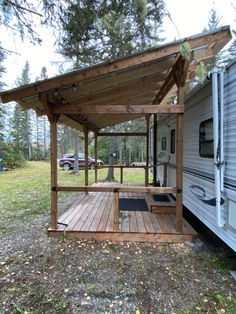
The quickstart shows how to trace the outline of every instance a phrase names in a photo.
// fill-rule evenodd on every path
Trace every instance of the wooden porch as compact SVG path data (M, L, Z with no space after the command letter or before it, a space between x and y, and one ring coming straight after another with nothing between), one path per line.
M155 47L151 49L118 59L109 61L67 73L0 93L1 102L17 101L25 110L32 109L39 115L47 115L50 123L51 186L51 227L48 234L103 239L175 242L182 241L191 241L196 234L183 218L183 159L184 105L185 89L186 83L192 80L197 74L198 66L207 65L232 37L228 25L221 28ZM141 187L135 186L126 187L122 186L124 166L120 166L120 185L116 187L111 185L105 186L89 186L88 157L89 133L94 135L95 175L95 183L97 181L98 137L103 136L146 136L145 181L145 186ZM58 182L57 153L57 123L63 123L84 133L85 177L84 186L59 186ZM174 135L173 144L176 157L176 177L175 184L170 187L167 178L160 183L157 179L158 153L158 115L171 114L175 116L176 128ZM79 191L85 193L70 210L58 219L58 195L60 191L74 192ZM138 192L140 198L145 198L149 207L149 211L139 211L119 212L119 197L137 197ZM146 120L146 126L137 132L118 132L106 131L106 128L141 118ZM176 199L175 204L155 204L151 194L174 194ZM149 165L153 167L153 187L149 186ZM109 153L110 165L114 165L114 153ZM153 144L152 165L150 155L150 143L151 139ZM153 127L153 138L150 137L150 127ZM182 44L187 43L188 49Z
M119 221L118 230L114 230L114 201L113 192L89 192L89 194L83 194L73 206L58 219L58 228L54 229L48 228L48 234L53 237L60 236L75 238L91 238L99 240L126 241L161 242L175 243L180 242L193 241L197 234L190 224L185 219L183 222L183 228L182 232L176 232L176 221L175 214L171 213L157 212L151 212L149 207L155 205L155 200L150 204L151 193L127 192L119 192L119 198L136 199L145 199L149 208L149 211L136 211L135 209L130 211L119 211ZM101 188L114 186L114 188L119 185L115 184L98 183L93 186ZM128 184L122 185L128 187ZM157 207L159 202L156 202Z

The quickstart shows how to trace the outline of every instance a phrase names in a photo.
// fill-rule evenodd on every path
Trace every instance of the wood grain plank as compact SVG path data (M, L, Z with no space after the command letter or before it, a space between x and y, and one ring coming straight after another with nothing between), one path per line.
M154 233L161 233L162 231L161 232L161 227L159 223L155 214L149 213L148 212L150 219L150 221L152 225Z
M79 231L80 229L83 225L90 212L91 212L94 205L97 201L99 196L100 196L100 193L97 193L92 195L88 194L87 197L87 202L81 207L79 209L78 216L77 214L73 222L73 226L71 223L71 229Z
M88 205L89 204L89 200L87 196L87 195L84 194L83 198L77 203L77 201L72 211L69 212L69 216L68 214L63 220L62 223L69 225L65 228L68 229L72 229L73 227L74 221L77 220L80 214L81 210L83 207ZM93 193L94 198L95 197L95 193Z
M140 212L135 212L136 216L136 219L138 228L138 232L142 233L146 233L146 230L145 225L143 219L142 213Z
M123 211L119 214L121 214L120 217L121 215L120 221L121 219L121 225L120 230L123 232L129 232L130 230L129 226L130 212L128 211Z
M112 196L112 201L111 206L109 210L107 222L105 228L106 231L114 231L113 228L114 217L113 202L113 194Z
M165 218L165 214L159 213L161 214L156 214L157 219L160 225L161 229L163 233L172 233L171 230L170 226L169 225L166 221Z
M99 210L101 206L103 206L104 197L104 193L99 193L99 195L96 202L92 207L92 209L86 219L82 227L81 226L81 231L88 231L96 215L96 214Z
M111 193L107 193L108 201L107 201L105 209L104 209L99 223L97 229L98 232L102 231L106 231L107 229L107 225L109 217L111 212L113 212L113 193L109 192ZM109 231L113 231L113 221L112 219L112 223L111 230ZM113 215L112 216L113 218Z
M115 232L83 232L73 231L69 231L64 234L69 238L84 239L109 240L114 241L147 242L154 242L177 243L182 243L188 241L193 241L195 236L187 234L169 234L164 233L160 234L144 233L137 233ZM64 232L59 232L55 230L49 230L48 232L50 237L60 236Z
M88 231L97 231L99 223L100 223L103 213L108 205L109 199L108 193L103 193L105 194L101 203L91 224L89 227Z
M152 224L150 220L149 212L142 212L142 215L146 230L147 233L154 233L154 230Z
M130 214L130 232L138 232L138 227L136 219L136 215L135 212L131 211Z

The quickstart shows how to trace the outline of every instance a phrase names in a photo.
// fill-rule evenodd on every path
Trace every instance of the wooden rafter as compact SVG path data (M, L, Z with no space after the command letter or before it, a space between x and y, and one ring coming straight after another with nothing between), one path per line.
M42 103L44 110L50 122L53 123L51 122L57 123L60 117L60 115L59 114L54 112L52 104L51 104L49 99L49 95L48 93L44 93L39 95L40 102Z
M72 120L78 123L83 126L85 126L90 130L94 132L98 132L98 127L87 119L87 118L81 115L76 115L76 116L68 114L66 115Z
M173 56L179 52L179 45L183 42L180 40L173 43L156 48L135 55L94 66L82 70L76 71L58 76L57 77L38 82L6 92L2 92L1 95L2 102L17 101L26 97L30 97L40 92L48 91L59 87L60 86L71 86L75 84L78 84L82 81L88 80L96 77L106 75L113 72L120 71L147 63L157 59L161 60L167 56ZM229 28L227 26L217 30L200 35L189 37L185 39L189 44L192 50L196 49L198 51L207 49L209 44L219 42L216 46L218 50L225 45L225 43L231 39L231 34Z
M108 132L110 133L106 132L101 132L96 134L98 135L96 136L146 136L146 132Z
M69 106L63 106L55 108L55 113L66 114L64 113L71 114L69 113L85 115L92 114L140 114L171 113L178 113L183 112L183 108L177 105L176 106L158 105L144 105L146 106L138 105L101 105L97 106L95 105L92 105L88 106L75 107Z
M138 97L147 95L149 93L156 93L161 86L160 83L149 83L144 86L140 84L132 86L127 85L122 88L113 89L112 92L103 91L90 96L91 95L84 95L81 97L70 99L68 97L68 101L67 103L71 106L89 105L92 104L96 105L117 101L116 99L119 99L119 101L125 100L134 97L134 90L136 90L136 98Z

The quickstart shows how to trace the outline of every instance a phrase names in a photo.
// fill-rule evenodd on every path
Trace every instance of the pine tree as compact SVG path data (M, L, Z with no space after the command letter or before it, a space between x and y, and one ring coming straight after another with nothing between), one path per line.
M48 143L47 139L49 136L49 123L46 115L40 116L36 115L35 117L36 125L36 158L39 159L46 159L48 150L47 147L48 147ZM48 78L47 69L44 65L41 70L40 75L35 79L38 80L43 80ZM43 143L43 148L42 146Z
M207 27L204 28L203 31L208 31L213 30L219 27L220 25L221 17L219 17L218 13L214 6L214 2L212 7L209 13L209 17Z
M127 55L157 44L160 40L160 34L164 12L164 1L160 0L138 0L132 1L128 0L120 1L115 1L97 0L91 1L81 0L79 2L69 5L62 23L62 33L59 40L59 52L74 62L76 68L94 64L100 61Z
M88 1L82 0L74 4L70 4L66 13L66 18L62 24L63 28L63 32L60 37L59 44L59 51L66 57L74 61L75 68L94 64L100 61L124 56L155 45L160 41L160 32L162 24L162 19L164 15L164 1L158 0L146 1L148 0L122 1L112 1L100 0ZM115 137L110 137L109 164L113 165L114 161L115 145ZM113 168L109 168L107 178L108 181L114 180L114 173Z
M232 44L231 44L229 49L228 50L229 54L228 58L228 62L232 61L236 59L236 30L233 30L232 32L234 36L234 38Z
M213 30L221 26L220 21L221 21L221 17L219 17L219 15L217 11L214 6L214 2L213 1L213 6L210 11L209 14L208 22L207 27L206 26L203 30L204 32ZM212 60L209 66L209 68L212 68L221 63L223 58L222 53L218 53Z
M22 111L20 105L16 104L12 120L12 129L11 133L12 137L12 141L15 143L17 150L22 151L24 154L25 158L30 159L32 156L31 133L31 110ZM23 68L21 77L18 77L16 81L16 85L19 86L27 84L30 82L29 65L28 61L27 61L24 68Z
M4 127L5 113L6 115L5 109L2 103L0 101L0 141L3 141L4 139ZM5 57L3 52L0 49L0 89L1 91L4 85L5 85L1 80L3 75L5 71L5 68L3 66L3 62Z

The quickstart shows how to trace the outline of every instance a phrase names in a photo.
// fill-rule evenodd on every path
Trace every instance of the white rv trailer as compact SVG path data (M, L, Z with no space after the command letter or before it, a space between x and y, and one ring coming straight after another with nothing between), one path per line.
M184 179L183 194L183 204L210 229L229 246L236 252L236 61L222 71L215 69L211 72L211 80L199 85L190 92L185 101L184 128L184 149L183 172ZM175 155L176 147L175 133L176 123L174 115L160 118L158 124L158 161L168 161L168 186L175 186ZM163 169L158 169L158 178L161 183L163 182Z

